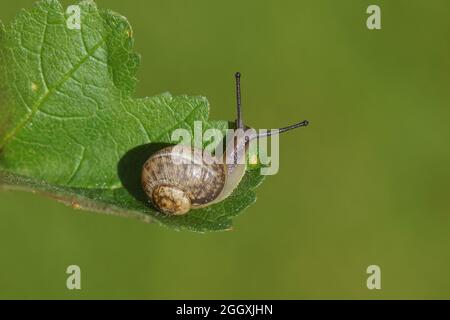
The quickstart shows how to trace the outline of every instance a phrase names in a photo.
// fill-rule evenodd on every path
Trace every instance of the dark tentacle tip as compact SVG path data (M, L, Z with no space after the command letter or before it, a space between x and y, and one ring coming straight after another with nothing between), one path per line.
M241 78L241 73L240 72L236 72L235 75L236 78Z
M304 121L304 126L307 126L311 123L307 120Z

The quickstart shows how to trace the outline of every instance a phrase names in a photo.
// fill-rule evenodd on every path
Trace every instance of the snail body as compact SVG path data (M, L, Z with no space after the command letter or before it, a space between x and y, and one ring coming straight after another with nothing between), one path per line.
M183 215L194 209L206 207L220 202L229 197L239 184L245 173L246 167L245 162L237 161L246 155L249 140L271 135L267 133L263 135L257 135L242 143L238 143L226 148L223 161L218 161L214 156L192 147L179 145L167 147L153 154L145 163L142 170L142 186L152 205L161 212L170 215ZM238 117L236 129L246 130L242 122L241 115L240 80L240 74L236 73L236 78ZM279 132L283 132L303 126L309 125L307 120L292 126L280 129ZM229 164L224 160L228 157L234 158L234 163Z
M221 201L230 195L237 185L234 182L235 178L240 180L245 172L245 165L240 165L234 168L231 172L227 166L220 163L215 163L213 157L194 148L178 145L168 147L161 150L156 153L149 158L144 165L142 173L142 185L152 204L160 211L167 214L178 215L186 214L191 209L201 208Z

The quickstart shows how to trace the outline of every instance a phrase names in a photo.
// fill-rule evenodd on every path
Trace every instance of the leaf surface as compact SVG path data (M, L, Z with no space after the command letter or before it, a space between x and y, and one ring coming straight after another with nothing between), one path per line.
M83 1L78 4L81 11L81 29L71 29L66 25L70 16L56 0L40 0L30 11L22 11L6 29L0 22L0 183L4 188L36 191L70 204L76 208L127 216L134 216L146 221L157 221L174 228L201 231L228 230L231 226L231 218L255 201L255 189L263 179L257 171L248 171L240 186L231 197L221 203L204 209L194 210L184 217L171 217L160 214L151 207L140 186L140 174L143 163L153 153L168 144L173 130L184 127L193 133L194 121L202 121L204 129L215 128L224 131L228 125L226 121L209 121L209 102L203 97L173 96L168 93L148 98L134 98L134 93L137 80L135 76L140 59L133 49L133 31L126 18L111 11L97 8L93 1Z

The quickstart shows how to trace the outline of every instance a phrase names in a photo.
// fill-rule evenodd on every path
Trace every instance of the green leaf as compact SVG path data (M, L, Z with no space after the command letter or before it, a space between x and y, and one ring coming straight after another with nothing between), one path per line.
M165 94L149 98L133 98L136 82L135 74L141 58L133 51L132 29L126 18L108 10L98 9L92 0L78 3L81 10L81 29L69 29L66 24L69 17L57 0L42 0L29 11L23 10L6 29L0 22L0 184L3 188L33 191L45 194L81 209L137 217L146 221L157 221L174 228L201 232L231 229L231 218L255 201L254 189L263 181L258 171L248 171L241 184L231 197L221 203L204 209L194 210L182 218L162 215L151 207L140 186L140 172L143 164L150 155L170 142L170 135L174 129L183 128L193 131L194 121L202 121L204 128L216 128L223 131L229 124L224 121L209 121L209 102L203 97L173 96Z

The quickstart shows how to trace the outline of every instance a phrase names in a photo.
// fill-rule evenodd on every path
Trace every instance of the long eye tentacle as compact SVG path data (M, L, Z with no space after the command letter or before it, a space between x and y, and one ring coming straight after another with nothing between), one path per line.
M237 72L235 75L236 83L236 90L237 110L237 116L236 125L237 129L243 129L244 127L242 116L241 97L241 88L240 83L241 73Z
M245 131L247 130L243 122L242 112L241 85L240 83L241 75L240 71L235 73L236 85L236 94L237 110L236 129L241 129ZM278 134L302 127L305 127L309 125L309 120L304 120L304 121L285 127L274 130L270 130L265 133L254 135L246 138L244 142L248 142L254 139L269 137L275 134Z
M251 138L253 139L260 138L269 137L275 134L279 134L293 130L301 127L305 127L309 125L309 121L308 120L304 120L304 121L285 127L274 130L268 130L267 132L263 133L261 133Z

